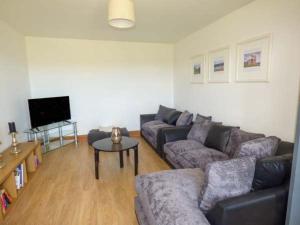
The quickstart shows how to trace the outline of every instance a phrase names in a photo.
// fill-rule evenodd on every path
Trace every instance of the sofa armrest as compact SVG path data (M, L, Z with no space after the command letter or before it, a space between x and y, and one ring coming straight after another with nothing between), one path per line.
M288 183L279 187L254 192L238 197L233 198L219 202L213 209L208 212L206 216L209 221L211 225L278 225L285 225L285 219L287 206L288 190Z
M141 114L140 117L140 129L141 129L143 124L147 122L149 122L155 120L155 118L156 114Z
M162 135L162 141L164 142L163 144L170 142L179 141L179 140L183 140L187 139L187 136L189 132L190 131L192 126L180 126L182 127L178 127L166 128L162 129L163 134Z

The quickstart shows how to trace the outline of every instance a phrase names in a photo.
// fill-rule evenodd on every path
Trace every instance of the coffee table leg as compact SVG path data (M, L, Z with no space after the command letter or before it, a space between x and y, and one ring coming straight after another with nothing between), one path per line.
M124 167L123 160L123 151L121 151L119 152L120 162L120 168L123 168Z
M95 150L94 149L95 163L95 175L96 179L99 179L99 151Z
M127 156L130 156L129 150L127 150Z
M135 176L138 175L138 147L137 147L135 148L134 149L134 154L135 168Z

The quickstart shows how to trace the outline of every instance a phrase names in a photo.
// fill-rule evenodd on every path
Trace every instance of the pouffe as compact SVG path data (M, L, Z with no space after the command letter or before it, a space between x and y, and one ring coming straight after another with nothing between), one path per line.
M94 129L90 131L89 130L88 137L88 143L90 146L96 141L111 137L111 132L107 132L101 131L98 129ZM124 136L129 137L129 133L127 129L128 128L121 128L121 135Z

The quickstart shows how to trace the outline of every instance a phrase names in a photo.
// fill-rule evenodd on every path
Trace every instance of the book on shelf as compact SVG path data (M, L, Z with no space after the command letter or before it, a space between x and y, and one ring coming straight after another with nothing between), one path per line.
M40 162L37 155L34 155L35 159L35 165L36 167L39 166Z
M1 207L3 214L5 214L9 206L12 202L12 199L10 195L3 189L1 190L0 191L0 197Z
M14 172L15 176L16 187L18 190L22 188L23 186L24 188L24 165L22 164L20 164L15 170Z

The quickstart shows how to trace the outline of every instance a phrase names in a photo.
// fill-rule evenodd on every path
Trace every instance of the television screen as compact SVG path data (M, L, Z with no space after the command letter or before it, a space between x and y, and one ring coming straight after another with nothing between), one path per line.
M36 128L40 126L46 125L57 122L65 121L71 119L70 106L69 98L68 96L64 96L62 97L45 98L35 99L30 99L28 100L30 115L31 124L32 128Z

